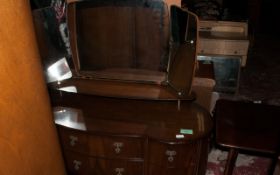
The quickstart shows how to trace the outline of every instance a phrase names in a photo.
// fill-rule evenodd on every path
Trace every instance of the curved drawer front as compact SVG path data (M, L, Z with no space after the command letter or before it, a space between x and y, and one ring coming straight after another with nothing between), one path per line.
M151 141L149 144L149 155L148 159L149 167L149 174L176 175L186 175L194 173L197 165L198 166L196 161L197 161L198 152L197 145L196 143L184 144L171 144L163 143L155 141Z
M82 132L71 129L67 129L65 128L59 127L59 132L62 144L64 149L71 150L79 152L86 153L88 152L88 138L87 134Z
M90 155L93 156L103 157L114 158L119 158L142 159L144 156L144 139L140 138L127 137L111 136L97 136L91 135L89 139L90 151Z
M91 175L89 174L98 175L143 175L143 161L132 161L113 159L107 159L90 157L79 153L68 151L65 152L66 165L68 173L78 175Z

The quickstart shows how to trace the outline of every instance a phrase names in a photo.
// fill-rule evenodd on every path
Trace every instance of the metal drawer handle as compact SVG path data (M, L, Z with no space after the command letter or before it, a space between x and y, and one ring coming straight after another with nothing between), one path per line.
M74 167L74 169L78 171L79 170L81 165L82 165L82 162L80 161L75 160L73 161Z
M78 137L70 135L69 137L70 141L70 145L73 146L75 146L78 140Z
M115 173L116 171L117 175L122 175L123 171L124 173L124 168L115 168Z
M121 142L115 142L114 141L113 146L116 148L114 149L116 154L119 154L121 152L121 148L122 148L124 144Z
M174 160L174 156L177 154L176 151L167 150L166 153L167 157L168 155L168 160L169 162L173 162Z

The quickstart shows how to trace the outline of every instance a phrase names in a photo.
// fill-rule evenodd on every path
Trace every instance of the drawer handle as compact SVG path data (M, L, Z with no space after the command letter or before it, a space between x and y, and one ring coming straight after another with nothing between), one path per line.
M72 146L75 146L77 141L78 141L78 137L70 135L69 137L70 141L70 145Z
M81 165L82 165L82 162L80 161L75 160L73 161L74 167L74 168L77 172L79 170Z
M121 152L121 148L122 148L124 144L121 142L115 142L114 141L113 146L116 148L114 149L116 154L119 154Z
M115 173L116 171L117 175L122 175L123 171L124 173L124 168L115 168Z
M166 153L167 157L168 155L168 160L169 162L173 162L174 160L174 156L177 154L176 151L167 150Z

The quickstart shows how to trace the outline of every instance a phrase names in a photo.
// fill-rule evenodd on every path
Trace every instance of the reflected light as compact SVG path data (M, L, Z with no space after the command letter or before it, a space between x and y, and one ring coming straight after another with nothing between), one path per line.
M59 88L59 90L67 92L77 93L77 88L74 86L67 86L65 87Z
M64 57L53 64L47 68L47 81L48 83L51 82L59 81L71 78L72 77L72 73L69 67L65 57Z
M55 123L59 125L63 126L80 130L87 130L84 122L82 116L80 116L79 115L77 110L72 109L68 108L64 108L57 110L58 109L54 109L53 113L54 115ZM79 121L79 116L80 118L80 120Z

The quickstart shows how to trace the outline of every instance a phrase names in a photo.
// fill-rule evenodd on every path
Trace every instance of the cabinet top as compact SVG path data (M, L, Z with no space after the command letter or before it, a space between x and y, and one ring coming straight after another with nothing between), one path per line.
M80 132L95 133L111 135L138 137L147 137L160 140L164 142L183 142L188 140L197 139L208 135L212 128L212 120L210 114L203 108L194 102L188 101L176 101L172 100L168 101L160 100L127 99L119 98L105 97L51 90L51 97L54 110L55 121L58 126L79 130Z

